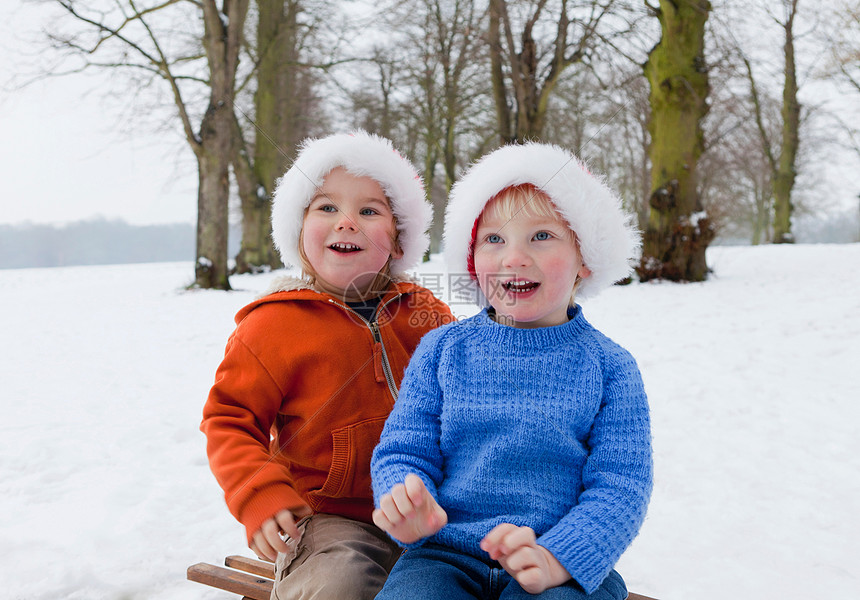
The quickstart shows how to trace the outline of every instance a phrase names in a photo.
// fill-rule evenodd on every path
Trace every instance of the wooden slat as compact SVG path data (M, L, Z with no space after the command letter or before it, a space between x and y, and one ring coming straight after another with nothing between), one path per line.
M269 600L273 584L271 580L233 570L204 563L199 563L188 567L187 578L193 581L242 595L253 600Z
M267 561L252 559L247 557L236 555L232 555L225 558L225 565L228 567L271 579L274 579L275 573L275 565Z
M219 567L205 563L199 563L188 567L186 579L238 594L243 595L242 600L270 600L275 568L273 563L248 558L242 556L234 555L226 557L225 562L228 568ZM650 597L629 592L628 600L656 600Z

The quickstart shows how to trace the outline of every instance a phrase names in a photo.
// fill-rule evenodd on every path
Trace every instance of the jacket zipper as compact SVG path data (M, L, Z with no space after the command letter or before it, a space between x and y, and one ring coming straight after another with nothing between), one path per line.
M388 387L393 399L396 401L399 393L396 387L384 344L382 340L377 320L369 321L360 314L348 306L340 303L333 299L329 299L330 302L350 312L366 323L371 332L374 342L380 344L383 372L385 376ZM398 294L378 307L375 314L378 315L382 309L390 303L404 295L405 294Z
M368 322L374 336L374 340L380 344L382 359L383 372L384 372L390 392L394 400L396 401L399 393L394 382L393 376L384 345L382 341L377 321Z

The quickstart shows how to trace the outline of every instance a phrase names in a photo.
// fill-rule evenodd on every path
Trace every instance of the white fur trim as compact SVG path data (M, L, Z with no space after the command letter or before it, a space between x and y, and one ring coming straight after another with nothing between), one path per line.
M451 274L468 274L467 261L472 229L488 200L507 187L529 183L539 188L547 194L578 236L584 264L593 272L581 284L577 292L578 299L593 296L606 287L629 276L640 242L640 235L632 223L632 218L623 211L620 197L607 186L602 179L588 172L584 164L571 153L561 147L545 144L529 143L501 147L476 162L453 187L446 212L444 240L444 257ZM461 295L486 304L486 299L472 280L471 288L461 290Z
M313 285L307 278L290 275L281 275L272 280L266 290L257 296L255 300L263 298L274 293L303 290L316 291ZM418 284L417 279L405 274L401 276L392 276L391 281L394 283L413 283Z
M387 139L358 130L348 134L337 134L319 139L308 138L303 143L299 154L291 167L279 181L273 199L272 219L273 239L285 265L301 266L298 243L303 221L304 210L309 204L317 188L332 169L341 166L356 176L369 176L379 183L391 203L391 208L397 220L403 257L391 261L391 273L400 273L417 266L429 246L428 230L432 220L432 208L425 198L423 181L411 162L399 153Z
M287 291L306 290L314 290L313 285L306 279L290 275L283 275L277 277L272 280L266 291L259 295L257 299L267 296L274 293Z

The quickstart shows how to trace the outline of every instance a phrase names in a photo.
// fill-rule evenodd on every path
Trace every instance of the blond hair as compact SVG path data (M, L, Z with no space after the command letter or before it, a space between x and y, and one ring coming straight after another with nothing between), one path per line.
M579 251L579 241L575 232L565 218L561 215L556 206L548 195L533 184L526 183L507 187L501 190L487 202L479 217L479 222L487 215L506 223L518 216L530 218L545 218L554 220L564 225L577 249ZM575 304L575 295L583 279L578 273L569 300L570 307Z

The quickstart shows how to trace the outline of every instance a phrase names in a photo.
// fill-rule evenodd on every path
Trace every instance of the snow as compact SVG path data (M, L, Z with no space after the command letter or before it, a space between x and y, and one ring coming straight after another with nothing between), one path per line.
M644 529L617 566L631 590L665 600L856 597L860 590L860 437L856 434L860 420L860 279L854 270L860 262L860 245L713 247L707 256L714 275L704 284L647 283L613 288L583 304L588 320L633 352L639 361L652 406L656 477L654 494ZM185 580L186 566L201 561L218 563L226 554L246 553L243 530L231 517L208 467L198 426L204 401L238 309L265 288L276 273L231 278L235 292L184 291L193 278L192 263L1 271L0 407L5 416L0 425L0 578L6 599L234 599L238 597ZM438 257L420 269L427 282L440 267ZM474 314L474 307L454 305L457 314Z

